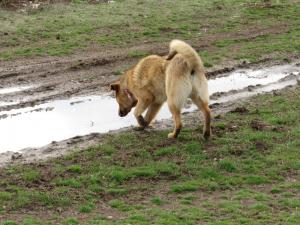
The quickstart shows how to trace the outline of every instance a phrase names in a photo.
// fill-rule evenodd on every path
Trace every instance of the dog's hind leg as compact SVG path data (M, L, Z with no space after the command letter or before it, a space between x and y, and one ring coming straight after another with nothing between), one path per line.
M194 102L200 111L202 111L204 115L205 121L203 132L203 137L207 140L211 135L211 111L208 104L208 101L204 101L199 95L194 95L192 96L191 97L192 101Z
M168 105L173 118L175 127L174 128L173 132L168 134L168 138L177 138L180 132L182 127L181 116L181 109L176 106L175 104L171 103L168 102Z
M173 118L174 124L174 129L172 133L168 134L168 138L176 138L179 134L182 127L181 116L181 110L192 89L192 87L189 82L188 82L184 79L177 79L177 83L176 81L172 86L168 87L167 94L167 100L168 106Z
M154 103L156 102L152 103L149 107L145 117L145 122L146 120L147 125L149 125L153 119L154 119L161 107L163 103Z

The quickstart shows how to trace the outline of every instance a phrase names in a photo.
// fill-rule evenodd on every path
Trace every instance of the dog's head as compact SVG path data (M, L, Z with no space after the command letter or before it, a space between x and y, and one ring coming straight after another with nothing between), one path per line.
M137 102L138 102L136 98L128 88L122 88L119 80L110 85L111 90L115 91L116 95L116 99L119 105L119 116L122 117L126 116L131 110L132 108L136 106Z

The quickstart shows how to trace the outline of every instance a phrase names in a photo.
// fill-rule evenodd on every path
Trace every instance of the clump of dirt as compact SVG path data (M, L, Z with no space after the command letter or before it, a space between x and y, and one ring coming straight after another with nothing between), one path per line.
M244 154L245 150L241 148L233 148L235 149L230 149L229 152L231 155L240 156Z
M278 127L274 127L273 126L272 131L277 132L286 132L288 129L284 127L280 126Z
M91 68L89 67L93 66L102 66L107 64L110 63L114 62L116 60L115 58L109 59L101 58L103 59L95 59L95 58L91 60L86 60L88 61L84 62L81 60L79 60L79 62L75 64L70 66L70 70L75 70Z
M249 3L244 4L250 8L274 8L279 6L277 5L272 4L272 1L270 0L262 0L261 2Z
M246 107L242 106L243 107L237 107L229 112L234 113L245 114L249 112L249 111Z
M95 4L100 3L112 3L115 1L113 0L90 0L87 2Z
M276 126L264 123L262 121L256 120L252 120L250 123L250 127L255 130L260 131L269 131L280 132L284 132L288 130L284 127L280 126Z
M256 149L262 151L264 151L268 149L268 148L267 144L262 141L256 141L255 144Z
M216 69L212 71L208 71L207 70L206 75L208 78L216 76L216 75L230 72L234 71L236 69L233 67L223 67L225 68L217 69ZM241 67L241 65L240 65L236 67Z
M239 127L239 126L232 124L230 124L227 128L227 129L229 132L233 132L238 131Z
M255 130L260 131L266 130L270 128L270 125L269 125L257 120L252 120L250 123L250 127Z

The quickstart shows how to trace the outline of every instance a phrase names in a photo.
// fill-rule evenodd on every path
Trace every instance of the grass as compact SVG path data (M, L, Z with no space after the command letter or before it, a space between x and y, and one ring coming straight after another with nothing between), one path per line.
M83 224L196 224L200 222L204 224L282 224L297 225L300 221L299 147L300 123L299 119L300 105L300 88L274 96L270 94L258 96L244 105L250 111L245 114L229 113L214 121L213 138L208 143L201 139L201 127L185 128L177 140L171 141L166 139L167 131L152 131L151 133L129 132L105 136L102 144L42 163L26 165L15 165L0 170L0 218L4 218L0 224L39 224L44 223ZM252 127L253 121L265 124L258 130ZM55 213L58 208L67 213L63 216ZM41 218L39 216L42 211L50 212ZM26 210L31 210L31 217L26 216ZM237 129L230 129L234 125Z
M103 48L132 46L146 42L154 43L168 42L173 38L189 40L197 46L202 46L199 52L203 59L205 67L211 67L226 60L238 60L257 61L264 57L270 56L277 59L289 59L290 55L299 54L300 50L299 32L300 20L298 13L300 9L300 2L291 0L272 0L272 7L265 7L253 4L262 2L258 0L247 1L243 0L216 0L212 1L208 0L199 1L189 0L184 1L178 0L157 1L125 0L127 1L116 0L113 4L90 4L86 1L73 1L69 4L55 4L46 6L41 10L32 10L26 13L7 11L0 9L0 25L1 29L0 52L0 60L9 60L22 57L47 56L58 56L69 55L83 50L90 51L97 48L101 52ZM128 57L141 57L147 55L149 51L133 51L127 53Z
M274 96L266 94L256 97L245 105L249 110L247 114L229 113L213 122L213 138L208 142L201 140L202 126L185 127L177 140L166 140L167 131L129 132L105 136L101 144L49 161L27 165L15 165L0 170L0 224L125 224L203 224L210 225L245 224L282 224L293 225L300 224L300 184L299 179L300 137L300 88ZM255 62L265 57L285 60L300 53L300 2L291 0L272 1L272 7L262 7L253 3L262 1L231 0L197 1L188 0L160 1L122 0L109 4L89 4L85 1L74 1L67 5L57 4L46 6L43 10L24 13L0 10L0 60L11 60L24 57L69 55L84 50L89 51L97 45L96 49L132 46L138 44L167 42L173 38L189 40L197 46L207 68L228 60L243 60ZM151 53L143 50L126 52L128 57L142 57ZM264 125L258 130L252 127L253 120ZM121 75L123 70L115 70L114 75Z

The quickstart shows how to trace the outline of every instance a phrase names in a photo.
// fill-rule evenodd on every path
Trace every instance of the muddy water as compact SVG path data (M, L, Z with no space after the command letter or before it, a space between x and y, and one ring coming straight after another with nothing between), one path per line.
M127 117L121 118L118 115L118 106L114 99L106 94L101 96L96 96L78 97L66 100L58 100L36 106L7 111L0 112L0 135L1 139L0 146L0 152L13 151L18 151L25 148L34 147L41 147L53 141L58 141L70 138L79 135L84 135L95 132L102 133L137 124L131 112ZM260 93L283 88L289 85L296 85L297 81L300 77L300 67L292 65L283 65L257 70L238 70L228 74L209 80L209 89L211 95L217 92L227 92L231 91L230 94L224 94L213 100L212 103L221 102L242 98ZM172 117L171 116L166 106L164 106L157 117L158 120ZM2 90L2 94L11 93L12 89L8 90ZM185 108L184 111L190 111L195 110L195 107ZM255 87L248 91L247 86ZM12 91L18 91L21 89L17 88ZM238 90L233 93L232 90Z
M276 66L268 68L257 70L236 70L231 73L224 76L218 77L215 79L209 81L209 90L210 94L218 92L225 92L233 90L237 90L242 89L249 86L254 86L258 84L263 85L269 84L278 81L282 79L288 75L295 73L296 76L299 72L300 68L296 66L290 65L282 65L280 66Z

